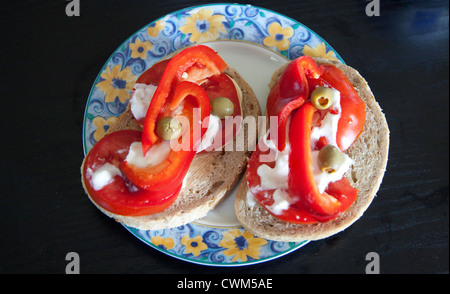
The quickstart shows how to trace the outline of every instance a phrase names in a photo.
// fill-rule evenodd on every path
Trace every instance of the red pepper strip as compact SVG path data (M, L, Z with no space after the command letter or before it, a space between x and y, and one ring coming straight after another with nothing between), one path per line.
M195 152L182 150L176 151L171 149L166 159L158 165L145 167L141 168L124 161L120 164L120 168L124 175L136 186L142 189L150 191L158 191L162 189L174 189L180 185L189 167L189 165L195 155Z
M320 221L308 211L305 209L292 204L288 209L282 210L280 214L274 214L270 208L270 207L274 202L274 197L275 189L261 189L261 178L257 172L259 167L265 164L272 168L275 166L275 152L271 153L269 149L262 140L261 140L256 147L249 160L246 175L247 184L250 191L261 206L262 206L272 215L277 218L290 223L307 224L316 223ZM265 160L261 161L261 160L263 155ZM261 151L266 150L268 151Z
M190 135L189 140L189 146L185 146L183 140L183 135L177 139L181 150L175 150L171 148L167 159L158 165L141 168L135 166L125 161L121 163L120 168L127 178L136 186L142 189L156 191L170 187L175 188L180 186L196 153L195 147L200 143L201 138L206 130L206 128L202 128L202 122L204 118L210 115L210 105L208 97L203 89L195 83L183 81L179 83L174 91L173 99L169 106L169 109L176 109L180 102L185 100L184 106L181 115L188 118ZM200 119L194 118L194 108L199 108L201 112ZM194 138L196 130L200 129L199 135ZM162 142L160 138L156 144L160 144Z
M224 71L227 65L213 49L203 45L197 45L183 50L172 58L169 62L163 74L149 106L144 123L142 141L143 151L144 155L158 139L155 129L157 120L161 113L166 112L167 101L171 92L175 86L182 78L183 73L188 73L189 80L193 82L199 82L210 76L218 74Z
M177 86L175 90L174 97L171 102L169 107L171 111L175 110L179 106L181 102L189 97L193 97L195 100L197 109L199 109L201 113L199 118L193 118L190 129L190 135L191 141L190 149L196 151L207 128L202 128L202 123L205 118L209 117L211 108L209 98L206 93L204 89L200 86L194 83L187 81L181 81Z
M354 201L357 195L357 190L352 187L348 181L343 180L323 193L320 193L314 179L312 168L311 145L311 132L313 116L317 109L308 101L292 115L289 132L289 140L291 147L289 162L290 173L288 182L289 192L292 198L298 198L296 205L304 208L320 216L334 216L348 208Z
M309 88L307 80L307 77L313 78L317 78L323 73L323 68L318 66L312 58L307 56L301 56L288 64L281 76L278 84L272 88L269 94L266 108L269 116L278 116L278 138L271 138L274 142L280 151L284 150L286 143L286 126L287 120L292 111L301 106L309 96Z

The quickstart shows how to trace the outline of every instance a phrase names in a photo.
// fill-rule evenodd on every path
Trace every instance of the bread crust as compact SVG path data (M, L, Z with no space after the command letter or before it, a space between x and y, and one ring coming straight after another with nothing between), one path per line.
M179 196L171 206L160 213L139 217L117 215L104 209L94 202L86 191L85 184L82 175L82 181L86 194L95 206L106 215L125 225L144 230L152 230L176 227L204 217L212 209L223 200L236 185L244 172L253 147L256 143L257 138L249 135L246 128L241 127L239 132L244 132L244 139L245 145L242 151L215 151L198 153L194 158L184 180ZM257 120L261 115L259 103L253 91L249 85L235 69L228 67L225 71L240 87L242 94L241 108L243 117L252 116ZM128 107L115 124L110 127L107 133L125 129L141 130ZM236 139L227 144L235 144ZM82 170L85 162L83 159Z
M346 152L355 162L346 175L353 187L357 188L359 192L356 200L351 207L341 214L335 219L327 222L305 225L288 223L278 219L271 215L260 205L256 201L251 205L246 201L248 189L247 182L244 178L238 189L235 204L236 215L238 220L249 232L260 237L272 240L293 242L323 239L340 232L347 228L362 216L373 200L381 184L387 165L389 146L389 128L385 117L368 84L358 71L342 63L320 58L314 58L318 64L334 64L344 72L366 104L366 118L363 131L359 137ZM269 85L271 88L278 80L285 67L281 68L275 72Z

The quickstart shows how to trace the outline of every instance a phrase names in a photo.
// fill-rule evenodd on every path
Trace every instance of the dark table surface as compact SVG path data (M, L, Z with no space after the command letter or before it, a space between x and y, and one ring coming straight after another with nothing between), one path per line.
M98 73L113 51L133 33L153 20L178 9L204 3L193 1L168 1L80 0L80 16L68 17L64 11L68 1L2 1L0 5L1 130L0 267L1 273L65 273L67 252L79 253L81 273L336 273L364 273L368 261L364 260L368 252L379 253L381 273L449 273L449 82L449 1L380 0L380 16L367 17L365 8L369 1L362 0L340 1L327 0L305 1L294 0L272 1L250 1L246 3L273 10L299 21L325 39L348 64L358 69L369 83L386 115L392 136L387 171L377 197L361 219L344 232L324 240L312 242L291 254L265 263L240 268L221 268L190 264L165 255L144 244L121 226L103 215L89 202L81 186L79 169L83 156L81 136L84 110L89 92Z

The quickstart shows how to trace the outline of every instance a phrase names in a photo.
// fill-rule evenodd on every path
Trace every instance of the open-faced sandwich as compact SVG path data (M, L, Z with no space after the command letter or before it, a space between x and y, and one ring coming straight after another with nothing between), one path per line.
M235 202L236 215L240 223L250 232L260 237L280 241L316 240L328 237L343 230L359 219L369 206L380 186L387 164L389 141L389 129L384 115L364 78L354 69L342 63L302 56L292 61L274 73L270 85L270 91L267 103L267 112L268 130L259 142L249 161L245 178L240 184Z
M215 51L203 44L184 49L171 58L157 63L143 73L136 81L127 110L119 118L102 139L98 141L84 158L81 169L83 186L91 201L105 214L126 225L142 229L159 229L179 226L203 217L222 200L237 183L245 169L251 153L251 146L256 144L257 136L250 136L240 122L251 115L256 119L261 115L258 102L251 88L235 70L229 67ZM244 144L241 148L233 148L238 137Z

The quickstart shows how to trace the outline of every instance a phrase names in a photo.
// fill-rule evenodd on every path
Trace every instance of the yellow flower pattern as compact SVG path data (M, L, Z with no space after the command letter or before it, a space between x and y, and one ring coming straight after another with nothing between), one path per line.
M202 236L198 235L193 238L192 239L185 235L186 236L183 236L180 243L186 246L185 251L187 253L191 253L195 256L198 256L201 252L202 251L207 249L208 247L203 241Z
M161 20L159 20L149 26L147 29L147 34L152 37L154 38L158 36L159 32L164 28L165 22Z
M168 250L172 249L175 245L175 243L173 239L171 238L164 238L160 236L153 236L152 238L151 236L151 241L154 245L164 249Z
M304 46L303 50L303 54L312 57L319 57L326 58L326 59L338 61L333 51L326 51L326 47L324 42L322 42L322 43L313 48L307 45Z
M185 25L181 26L179 30L186 35L191 34L190 38L189 40L193 43L198 43L216 40L220 33L227 33L223 24L226 20L223 15L213 15L213 9L202 8L197 13L193 13L190 17L186 17L186 21Z
M131 91L134 85L136 78L132 73L131 68L127 67L122 70L120 65L118 64L111 69L108 65L106 69L101 75L104 80L98 83L96 86L105 93L105 102L114 102L117 96L121 103L125 103L129 97L129 91Z
M260 253L260 247L265 245L269 242L265 239L254 237L252 234L245 230L243 233L237 229L232 229L223 234L223 238L218 245L228 249L223 251L223 254L227 256L234 256L231 261L234 262L240 260L244 262L247 261L247 257L250 257L254 259L259 259Z
M109 117L106 119L102 117L98 116L93 119L92 122L96 127L96 129L93 135L95 140L98 141L104 136L109 127L117 121L117 117L113 116Z
M291 27L287 27L283 28L279 23L275 22L274 22L269 25L268 31L269 35L268 37L264 38L263 43L265 46L272 47L277 47L277 49L281 51L286 50L289 48L289 38L293 36L294 32L293 28Z
M152 49L153 47L153 45L148 41L143 42L138 38L136 38L135 42L129 44L129 48L131 49L131 58L140 58L144 60L147 58L147 51Z

